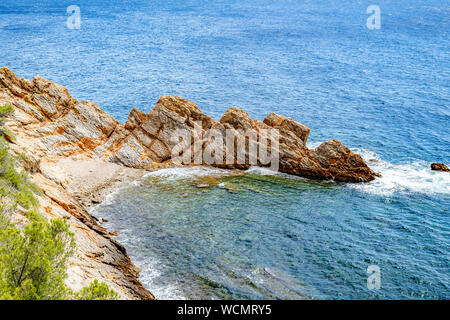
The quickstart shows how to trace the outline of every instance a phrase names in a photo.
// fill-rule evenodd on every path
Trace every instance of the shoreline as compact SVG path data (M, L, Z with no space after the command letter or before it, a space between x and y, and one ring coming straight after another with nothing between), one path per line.
M110 231L101 226L99 219L88 212L87 208L102 201L108 194L145 174L145 170L129 168L90 157L84 148L79 148L72 154L54 152L50 146L51 132L46 128L41 127L41 123L45 123L45 113L41 115L42 110L28 101L22 94L13 94L18 78L11 78L12 82L8 86L0 79L0 105L11 104L16 111L6 124L16 137L15 141L9 143L10 152L17 155L24 154L23 166L29 173L29 177L38 188L42 190L42 194L37 195L39 202L39 212L48 219L63 218L67 221L74 235L76 243L75 254L70 258L67 273L66 284L70 289L77 291L86 286L95 279L105 283L119 294L119 298L125 300L152 300L156 298L138 281L139 271L129 257L124 247L112 237ZM21 212L16 212L11 219L22 222L25 218ZM54 94L64 94L66 90L61 87L54 87ZM64 140L59 137L63 149L68 147Z
M66 88L37 76L31 81L19 78L9 69L4 67L0 69L0 105L12 105L15 112L5 125L15 134L15 141L10 141L11 153L24 154L24 167L30 174L31 179L44 193L39 197L40 211L48 218L64 217L75 235L76 255L72 258L68 273L67 285L76 291L94 279L104 282L117 291L122 299L156 299L138 279L139 271L128 256L124 247L112 238L112 234L99 224L99 219L88 212L87 208L102 202L108 194L127 183L137 180L150 171L167 168L185 167L190 165L177 165L172 161L171 152L175 146L171 139L171 134L178 129L192 130L199 121L204 127L200 151L204 152L214 142L208 134L210 130L231 130L239 134L248 129L260 132L268 129L280 131L280 141L278 149L280 172L320 180L332 180L344 182L365 182L374 180L378 175L369 168L361 157L336 140L325 142L313 150L306 147L310 129L294 120L272 113L262 122L250 119L244 111L234 107L230 108L218 122L201 112L195 104L177 97L162 97L149 115L133 108L125 125L120 123L94 103L87 101L80 102L70 96ZM216 168L232 170L248 169L254 165L248 162L212 166ZM242 152L249 155L244 143L240 150L225 150L229 152ZM258 158L258 167L265 167L262 160ZM195 146L187 146L184 153L193 148L195 153Z

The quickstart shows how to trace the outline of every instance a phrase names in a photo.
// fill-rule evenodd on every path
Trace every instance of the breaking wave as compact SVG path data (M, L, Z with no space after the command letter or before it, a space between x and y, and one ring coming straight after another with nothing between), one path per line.
M372 194L388 196L400 192L410 192L426 194L441 194L450 195L450 174L445 172L438 172L430 170L430 164L424 161L414 161L410 163L402 164L395 164L382 160L375 152L364 149L353 149L352 151L361 155L368 165L375 171L381 173L382 177L376 179L370 183L360 184L349 184L350 187Z
M348 187L364 192L377 195L387 196L401 192L409 192L427 194L441 194L450 195L450 174L445 172L437 172L430 169L429 163L422 161L413 161L409 163L398 164L392 163L382 160L380 156L370 150L355 147L352 151L361 155L368 165L376 172L381 173L382 177L376 179L370 183L354 184L348 184ZM198 166L184 167L163 169L146 174L143 178L152 177L162 178L166 181L170 181L197 178L206 177L222 177L235 174L237 173L226 169ZM278 176L292 179L293 178L304 179L302 178L255 166L245 171L248 174ZM308 147L313 148L317 147L321 142L309 144Z

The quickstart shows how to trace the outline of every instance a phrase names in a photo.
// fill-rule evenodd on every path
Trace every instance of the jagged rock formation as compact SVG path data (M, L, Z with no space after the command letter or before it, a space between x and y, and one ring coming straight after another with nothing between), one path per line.
M330 179L347 182L361 182L373 180L376 175L365 163L359 155L353 153L337 140L327 141L314 150L307 149L306 144L310 129L290 119L273 113L266 117L263 122L250 119L244 111L234 107L226 111L219 123L202 113L194 103L177 97L161 97L152 111L147 115L136 109L132 110L125 125L121 124L104 112L96 105L87 101L79 102L71 97L65 88L38 77L31 82L24 79L18 79L9 69L3 68L0 73L0 80L3 86L9 88L15 97L13 104L19 111L17 116L23 125L30 125L35 131L32 135L33 148L50 155L61 156L71 156L82 153L88 156L134 168L147 169L171 160L172 150L178 142L173 140L173 133L177 130L195 130L195 123L201 123L201 152L211 143L206 130L215 129L223 132L227 129L232 129L242 135L247 128L257 131L274 128L279 130L280 136L280 171L315 179ZM228 167L248 168L250 163L226 165ZM225 154L237 152L236 150L225 150ZM31 125L37 121L36 126Z
M194 103L177 97L161 97L149 115L135 109L131 111L125 126L89 101L80 102L70 96L66 88L37 76L31 81L18 78L9 68L3 67L0 71L0 104L10 104L15 107L14 118L7 124L17 137L10 149L25 153L27 169L33 174L33 178L44 192L41 202L44 211L50 216L65 216L70 220L76 232L80 256L77 261L79 280L73 279L73 284L94 275L111 284L126 298L153 298L137 280L137 272L122 247L116 243L86 210L84 204L101 201L99 193L107 187L142 174L142 169L148 170L163 166L172 165L172 150L180 142L173 139L173 133L177 130L197 130L200 123L200 134L186 145L184 150L193 149L192 157L196 157L194 144L199 144L201 153L210 145L217 143L208 132L212 128L220 132L233 131L237 136L245 134L245 130L251 129L260 132L270 129L277 129L279 133L279 171L315 179L330 179L346 182L364 182L372 180L377 176L365 163L359 155L353 153L337 140L326 142L312 150L305 147L310 129L294 120L272 113L262 122L250 119L244 111L233 107L227 111L219 122L202 113ZM251 165L248 161L244 163L213 164L229 168L245 169ZM248 150L229 149L224 143L224 158L242 151L248 160ZM268 166L258 158L258 165Z

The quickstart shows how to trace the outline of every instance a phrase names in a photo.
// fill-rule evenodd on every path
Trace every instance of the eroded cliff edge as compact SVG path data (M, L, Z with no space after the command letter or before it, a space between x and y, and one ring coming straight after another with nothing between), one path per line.
M25 154L26 166L35 182L44 192L39 198L42 212L51 217L66 217L74 231L77 243L77 255L73 259L69 272L68 285L75 289L88 284L94 277L105 282L127 299L153 299L152 294L146 290L138 280L138 270L131 262L124 248L114 240L111 236L85 208L90 205L101 201L111 188L141 177L146 171L174 165L171 159L171 152L177 142L172 139L173 132L180 129L194 129L196 123L201 123L200 145L202 150L214 142L207 132L210 128L220 131L233 130L239 135L249 128L258 131L271 128L278 129L279 135L279 171L315 179L331 179L344 182L368 182L377 176L365 163L359 155L353 153L337 140L327 141L315 149L309 149L305 146L311 129L293 120L276 114L269 114L262 122L250 119L244 111L234 107L229 109L218 122L201 112L195 104L177 97L161 97L149 115L133 108L125 125L121 124L90 101L80 102L70 96L66 88L37 76L31 81L19 78L9 69L3 66L0 70L0 105L11 104L15 109L15 114L7 124L17 137L10 147L13 152ZM241 169L249 168L250 164L231 163L222 167ZM227 150L224 144L225 154L238 152L236 150Z

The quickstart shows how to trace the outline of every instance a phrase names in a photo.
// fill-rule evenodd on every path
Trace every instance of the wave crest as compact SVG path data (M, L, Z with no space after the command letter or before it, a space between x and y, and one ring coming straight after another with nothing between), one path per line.
M391 195L398 192L413 192L427 194L441 194L450 195L450 174L446 172L438 172L430 170L429 163L422 161L416 161L406 164L395 164L382 160L375 152L364 149L353 149L352 151L361 155L366 162L373 170L382 174L382 176L369 183L361 184L350 184L349 186L364 192L379 195Z

